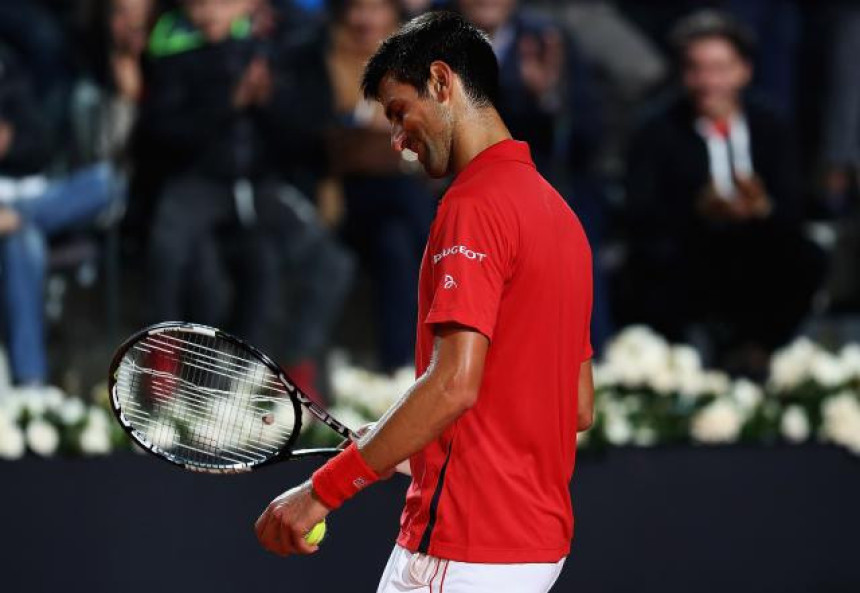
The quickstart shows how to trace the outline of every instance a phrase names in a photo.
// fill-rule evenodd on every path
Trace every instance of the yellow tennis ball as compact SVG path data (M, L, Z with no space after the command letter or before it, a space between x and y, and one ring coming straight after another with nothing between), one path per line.
M315 525L304 537L307 543L311 545L317 545L324 539L326 532L326 524L325 519Z

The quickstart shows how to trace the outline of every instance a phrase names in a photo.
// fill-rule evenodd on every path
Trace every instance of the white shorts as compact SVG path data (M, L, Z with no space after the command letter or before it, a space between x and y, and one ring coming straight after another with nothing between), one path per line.
M411 552L400 546L395 546L387 564L376 593L426 592L431 593L548 593L560 574L566 559L554 563L500 564L485 564L451 561Z

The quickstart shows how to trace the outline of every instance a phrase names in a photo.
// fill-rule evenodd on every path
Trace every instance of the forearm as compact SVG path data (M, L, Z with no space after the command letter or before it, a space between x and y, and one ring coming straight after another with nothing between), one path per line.
M467 411L473 399L456 386L457 380L453 374L442 370L429 370L383 417L359 443L360 452L367 464L379 474L386 473L439 437L446 428Z

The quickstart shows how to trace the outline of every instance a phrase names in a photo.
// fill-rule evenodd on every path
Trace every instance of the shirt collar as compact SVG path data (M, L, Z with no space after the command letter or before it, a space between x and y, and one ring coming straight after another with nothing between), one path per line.
M534 162L531 156L529 145L525 142L510 139L506 139L488 147L475 156L456 177L452 185L456 185L463 182L488 165L499 162L510 161L523 163L535 168Z

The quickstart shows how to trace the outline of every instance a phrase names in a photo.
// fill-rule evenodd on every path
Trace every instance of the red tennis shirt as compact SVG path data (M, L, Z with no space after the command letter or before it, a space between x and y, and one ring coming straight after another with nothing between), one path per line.
M590 248L578 219L551 185L537 173L526 144L507 139L481 152L456 178L440 204L423 259L419 283L419 317L416 351L417 374L423 374L430 362L436 324L451 322L475 329L491 339L477 402L436 440L410 459L413 477L407 496L398 543L407 549L457 561L485 563L556 562L568 554L574 527L569 485L573 473L576 449L578 382L581 363L591 357L589 326L592 300L592 268Z

